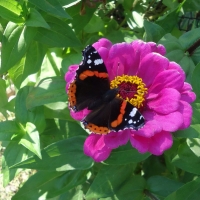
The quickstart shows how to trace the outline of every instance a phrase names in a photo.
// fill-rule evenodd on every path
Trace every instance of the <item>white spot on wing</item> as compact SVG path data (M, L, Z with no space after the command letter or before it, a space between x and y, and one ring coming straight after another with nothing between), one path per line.
M96 59L95 61L94 59L94 64L97 65L104 63L103 62L103 60L101 59Z
M132 124L133 122L133 120L131 118L128 122L128 124Z
M137 111L137 108L133 108L129 115L129 116L134 117Z
M88 65L89 64L92 62L89 58L87 61Z

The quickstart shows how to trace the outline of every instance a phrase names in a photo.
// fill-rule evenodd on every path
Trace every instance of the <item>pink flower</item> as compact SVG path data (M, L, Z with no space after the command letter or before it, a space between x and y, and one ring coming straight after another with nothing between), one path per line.
M192 108L190 104L195 100L196 96L192 91L191 85L185 82L185 74L181 67L176 62L170 62L165 56L165 50L164 46L156 44L152 42L144 42L140 40L133 41L132 43L120 43L112 45L110 41L106 39L101 39L92 45L97 50L104 62L106 66L111 84L116 84L115 81L116 77L122 77L124 76L140 78L142 80L143 96L139 96L138 99L134 99L129 101L140 110L145 119L145 124L140 130L127 129L123 131L115 132L111 132L106 135L101 135L93 133L89 135L84 144L84 150L85 154L91 157L97 162L107 159L113 149L126 144L130 139L131 145L141 153L149 152L155 155L161 155L163 152L171 147L173 142L172 133L178 130L187 128L190 126L192 115ZM74 79L78 65L72 65L66 74L65 78L67 82L66 90ZM90 112L86 109L78 112L71 111L72 117L77 120L81 120Z

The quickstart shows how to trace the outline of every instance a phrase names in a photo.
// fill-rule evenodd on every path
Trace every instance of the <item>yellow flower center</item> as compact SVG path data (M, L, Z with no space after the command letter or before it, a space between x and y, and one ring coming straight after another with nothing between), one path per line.
M118 97L122 98L130 103L134 106L138 108L144 107L143 106L145 99L145 94L146 94L148 89L144 86L146 86L145 83L143 83L142 79L137 76L133 76L123 75L121 76L119 76L115 77L115 79L111 81L110 86L111 89L118 88L119 88Z

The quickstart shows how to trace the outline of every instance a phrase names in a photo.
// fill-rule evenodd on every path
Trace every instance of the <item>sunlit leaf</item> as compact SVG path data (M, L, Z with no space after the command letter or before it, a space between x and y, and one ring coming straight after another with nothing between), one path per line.
M27 168L41 170L52 171L57 171L78 170L82 170L87 169L91 167L93 163L92 159L84 155L83 150L83 145L85 138L84 136L77 136L71 138L54 143L48 146L41 151L42 159L42 160L35 156L29 158L25 161L17 164L12 167L23 168Z
M27 108L30 109L34 107L42 105L59 101L67 101L67 97L65 89L66 82L65 82L64 78L60 77L50 77L46 79L44 79L35 87L30 91L26 101Z
M21 139L19 143L20 144L22 145L35 154L41 159L42 159L41 153L40 150L40 141L39 134L37 130L35 125L29 122L27 122L25 129L26 131L24 135Z

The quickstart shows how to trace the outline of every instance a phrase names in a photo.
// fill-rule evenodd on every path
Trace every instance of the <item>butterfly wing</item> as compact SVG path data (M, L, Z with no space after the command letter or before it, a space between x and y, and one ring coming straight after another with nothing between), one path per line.
M119 89L110 89L110 87L107 70L104 63L102 59L93 46L87 46L83 51L83 58L82 62L76 72L76 76L74 81L70 85L68 90L69 102L70 107L75 111L78 111L87 108L92 111L84 118L83 123L86 128L95 133L103 134L107 134L111 131L118 131L130 128L137 130L144 125L144 119L140 112L132 105L128 102L120 98L116 97L117 91Z
M95 48L89 45L84 49L82 53L83 57L82 61L77 70L75 79L70 85L68 90L69 102L70 107L76 111L83 110L81 109L88 108L92 110L92 109L100 105L102 96L109 90L109 82L107 70L104 63L102 59L98 53L95 49ZM95 106L94 104L95 101Z
M132 129L137 130L143 126L144 124L144 118L138 110L137 108L136 108L128 102L122 99L115 97L112 101L107 104L103 104L102 106L97 109L93 110L89 115L87 115L83 122L86 128L95 133L102 134L106 134L110 132L111 131L120 131L126 129Z

